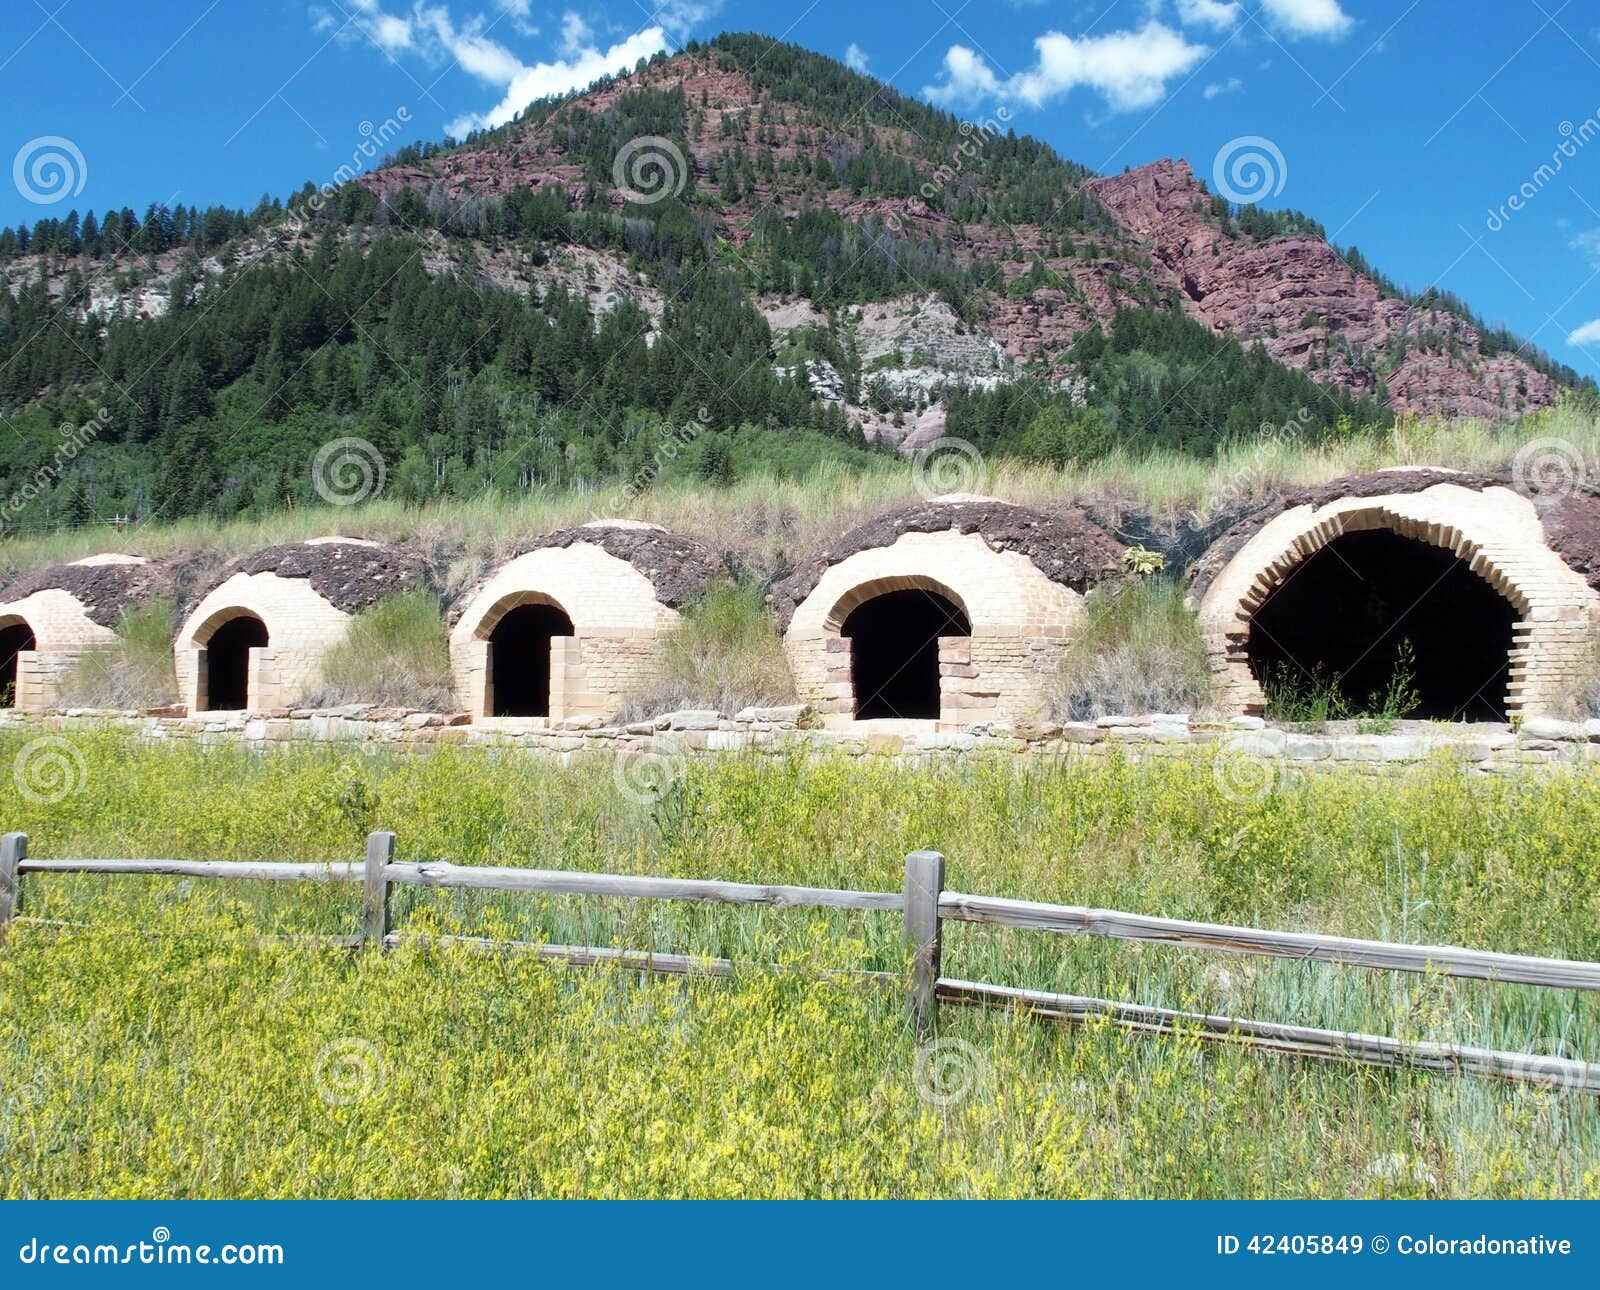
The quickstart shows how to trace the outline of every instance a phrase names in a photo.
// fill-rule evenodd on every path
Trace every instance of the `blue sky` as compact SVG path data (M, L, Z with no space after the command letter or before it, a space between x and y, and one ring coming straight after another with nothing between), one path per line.
M243 205L331 175L375 132L425 139L504 119L529 99L720 30L759 30L835 56L975 120L1007 107L1017 130L1045 137L1066 155L1105 174L1165 156L1184 156L1208 182L1239 139L1268 162L1266 205L1302 208L1403 284L1444 286L1579 369L1600 376L1600 10L1589 0L991 0L794 0L781 6L729 0L619 0L546 4L511 0L165 0L157 7L99 0L7 0L0 32L0 160L11 158L11 183L0 183L0 222L13 224L78 210L163 201ZM1261 177L1247 168L1234 176L1242 193Z

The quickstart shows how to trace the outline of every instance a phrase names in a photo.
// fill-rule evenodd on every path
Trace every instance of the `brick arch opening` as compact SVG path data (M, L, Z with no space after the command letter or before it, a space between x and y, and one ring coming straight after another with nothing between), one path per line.
M35 633L25 619L16 616L0 625L0 707L18 707L19 665L19 654L37 649Z
M553 641L575 636L575 627L569 614L552 598L535 593L522 593L497 605L484 619L478 634L488 642L488 669L485 681L485 714L498 717L550 717L552 710Z
M1324 535L1268 587L1249 616L1244 652L1252 675L1266 692L1283 685L1304 689L1334 683L1357 710L1382 708L1393 682L1402 677L1402 652L1409 652L1409 699L1398 712L1404 717L1504 721L1514 699L1512 669L1517 627L1523 611L1502 577L1491 581L1458 533L1418 535L1398 531L1381 512L1361 516L1346 516L1339 532Z
M250 650L269 646L269 633L265 622L253 612L241 610L227 613L201 637L203 686L201 692L201 710L220 711L246 710L251 708L250 679Z
M857 720L889 718L938 720L941 715L942 701L940 640L972 636L971 621L955 593L931 580L893 579L887 585L856 587L836 606L829 622L850 645L853 714Z

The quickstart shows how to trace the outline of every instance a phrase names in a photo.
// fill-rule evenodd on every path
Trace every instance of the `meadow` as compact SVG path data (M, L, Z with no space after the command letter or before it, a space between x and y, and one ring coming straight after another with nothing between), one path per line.
M691 952L752 964L731 980L653 978L420 944L374 954L319 948L293 936L356 931L359 893L350 887L50 875L25 877L23 911L0 949L0 1194L153 1196L689 1195L702 1196L1593 1196L1600 1192L1600 1104L1582 1095L1468 1079L1301 1061L1227 1047L945 1007L936 1048L920 1050L897 993L815 975L819 968L904 969L898 916L400 889L393 913L398 930ZM28 831L33 855L354 860L369 829L394 828L400 857L898 890L907 850L943 848L952 889L1255 924L1569 957L1600 958L1600 775L1576 772L1484 781L1445 766L1381 780L1350 773L1281 780L1258 802L1228 800L1207 757L1018 765L1013 758L918 770L880 761L721 757L692 763L675 791L652 805L629 800L603 759L563 769L527 757L450 747L409 759L316 748L263 756L234 748L142 748L112 731L74 735L76 792L45 802L0 785L0 827ZM945 974L1239 1015L1594 1058L1600 1054L1600 1006L1582 994L1009 932L947 924ZM3 736L0 763L26 755L22 735Z
M658 481L626 499L624 514L694 536L726 557L738 578L765 582L863 520L935 492L974 492L1049 510L1067 504L1092 505L1099 513L1161 523L1212 522L1250 510L1284 489L1397 466L1435 466L1469 471L1509 469L1520 450L1558 445L1551 460L1577 474L1592 472L1600 454L1600 416L1582 400L1575 400L1505 423L1407 418L1386 429L1307 436L1298 425L1266 426L1248 439L1224 442L1210 453L1115 449L1100 459L1058 467L1007 457L979 460L937 454L924 464L886 456L855 463L826 462L802 472L756 470L727 485L682 478ZM9 530L0 559L0 577L107 551L128 551L219 567L223 559L277 544L336 532L413 545L444 567L443 592L456 592L531 537L600 517L614 517L617 493L593 488L486 489L475 495L413 504L385 495L353 505L299 507L219 521L206 517L164 522Z

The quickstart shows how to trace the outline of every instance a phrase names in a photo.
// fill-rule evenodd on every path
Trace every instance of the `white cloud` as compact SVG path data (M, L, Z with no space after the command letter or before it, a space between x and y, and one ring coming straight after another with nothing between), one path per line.
M1353 21L1342 9L1338 0L1262 0L1262 8L1273 27L1292 38L1314 38L1341 39L1353 25Z
M561 48L563 53L569 56L576 55L593 46L593 32L582 16L575 11L569 10L563 14L561 32Z
M1582 346L1600 343L1600 319L1595 319L1581 325L1567 337L1567 343L1576 346Z
M478 37L468 37L451 49L464 68L485 82L505 88L500 103L483 113L468 113L447 125L448 132L459 137L475 128L486 128L505 123L537 98L565 93L583 87L605 75L628 71L642 58L648 58L668 47L666 33L661 26L653 26L603 50L590 46L569 57L526 65L510 56L502 49L492 56L484 47L494 43Z
M851 42L846 50L844 61L851 69L859 73L866 73L868 69L869 56L857 43Z
M926 97L939 104L971 103L986 98L1020 101L1035 108L1080 86L1100 92L1114 111L1131 111L1152 106L1165 96L1167 79L1191 70L1209 51L1204 45L1191 44L1178 32L1154 20L1135 30L1075 38L1051 31L1033 41L1039 57L1034 67L1000 80L978 54L963 46L951 46L944 59L944 81L923 88Z
M387 52L392 54L410 48L413 39L411 24L408 20L385 14L377 14L370 23L370 30L374 40Z
M1178 19L1186 26L1204 25L1219 30L1228 30L1237 25L1242 16L1241 4L1219 0L1177 0Z
M1571 248L1582 253L1596 269L1600 271L1600 227L1580 232L1570 243Z
M503 124L536 99L582 88L605 75L630 71L638 61L669 49L669 36L710 15L720 6L720 0L672 0L658 12L657 23L603 49L596 44L593 31L580 12L564 11L557 41L560 56L530 64L489 33L494 27L479 15L458 25L447 6L415 0L408 14L385 12L380 0L346 0L348 20L342 23L321 6L310 9L314 32L334 31L342 43L370 41L392 57L405 52L437 66L451 61L476 80L501 92L500 102L483 112L466 112L445 126L448 132L459 137L472 130ZM530 0L495 0L496 5L525 34L536 34L536 29L514 21L530 13Z
M1243 88L1243 81L1237 77L1233 77L1224 82L1211 83L1206 85L1203 91L1204 100L1210 101L1220 96L1237 92Z
M661 26L676 39L681 39L693 29L716 15L721 10L724 0L663 0L660 4L651 6L654 10L650 20Z

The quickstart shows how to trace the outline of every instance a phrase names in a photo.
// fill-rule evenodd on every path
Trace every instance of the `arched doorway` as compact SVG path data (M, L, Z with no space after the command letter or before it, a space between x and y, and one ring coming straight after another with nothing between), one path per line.
M205 647L205 706L207 710L226 711L250 708L249 681L249 651L254 648L265 648L269 642L269 634L264 622L253 614L242 613L227 620L212 633Z
M856 719L896 718L937 720L941 714L939 637L970 636L972 628L963 610L941 592L916 588L886 592L858 604L843 621L840 634L851 641L851 669Z
M36 646L35 634L25 621L19 619L0 629L0 707L16 707L18 700L17 688L19 677L18 657L21 652L34 650Z
M548 717L551 713L552 637L572 637L575 631L570 617L557 605L546 603L525 603L510 609L497 621L489 637L489 716Z
M1396 716L1505 721L1516 608L1451 550L1380 528L1340 534L1293 568L1265 598L1252 617L1247 642L1248 665L1271 699L1275 686L1324 687L1333 683L1354 711L1372 710L1401 672L1408 671L1412 700Z

